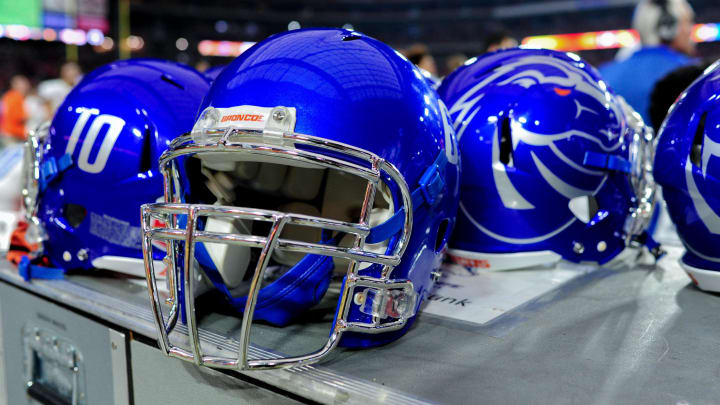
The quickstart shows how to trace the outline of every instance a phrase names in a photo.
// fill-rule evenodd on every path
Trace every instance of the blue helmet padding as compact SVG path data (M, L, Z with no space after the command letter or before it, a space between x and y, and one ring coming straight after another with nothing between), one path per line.
M318 303L326 292L329 286L333 268L332 258L328 256L312 255L307 255L278 279L260 290L254 313L254 319L265 321L277 326L287 325L293 318ZM225 285L219 272L203 244L198 243L195 247L195 256L204 271L215 287L223 293L234 308L240 312L244 311L248 296L234 297Z

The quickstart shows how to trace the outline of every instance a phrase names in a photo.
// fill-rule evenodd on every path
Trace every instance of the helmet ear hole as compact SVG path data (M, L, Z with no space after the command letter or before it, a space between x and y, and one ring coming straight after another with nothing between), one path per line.
M690 152L690 160L692 164L700 169L702 157L702 149L704 137L705 129L705 123L707 116L707 112L704 112L701 116L694 136L693 141Z
M500 152L499 157L500 162L509 167L514 167L512 134L511 125L511 119L506 115L500 122L500 126L498 135L499 147Z
M147 128L144 135L140 161L139 173L144 173L152 169L152 133L149 128Z
M63 215L68 224L74 228L77 228L81 224L85 217L87 213L86 209L83 206L76 204L69 203L64 206L63 211Z
M439 223L434 246L434 251L438 252L446 245L449 238L449 226L450 222L449 218L445 218Z

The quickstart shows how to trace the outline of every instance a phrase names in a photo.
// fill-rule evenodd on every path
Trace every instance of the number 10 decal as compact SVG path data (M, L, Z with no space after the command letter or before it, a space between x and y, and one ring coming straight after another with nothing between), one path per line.
M89 173L99 173L105 168L107 161L116 141L122 130L125 124L124 120L116 116L105 114L99 114L99 110L95 109L79 107L75 111L80 114L74 126L66 148L65 153L72 156L76 148L79 138L91 116L96 115L89 128L82 144L77 162L79 168ZM92 148L100 132L107 125L108 127L94 162L89 163L89 156Z

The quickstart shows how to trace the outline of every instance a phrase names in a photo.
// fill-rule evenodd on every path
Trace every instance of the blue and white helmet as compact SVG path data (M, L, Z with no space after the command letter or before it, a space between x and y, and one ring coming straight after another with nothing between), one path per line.
M643 232L652 211L654 192L650 164L652 132L642 123L642 119L611 91L595 70L575 54L544 50L511 49L495 52L469 61L446 78L438 90L449 109L453 125L456 130L462 162L460 205L456 230L451 240L449 254L453 262L474 269L504 270L555 262L562 258L570 261L604 263L614 258L633 240L647 238Z
M27 235L30 243L42 241L39 251L31 252L31 256L45 256L53 267L68 270L98 268L144 276L140 229L140 205L150 199L162 198L163 190L157 159L177 133L191 129L193 122L190 116L196 113L209 84L206 78L189 66L156 59L132 59L108 64L92 71L69 93L52 120L33 133L26 144L24 203L30 228ZM154 259L162 260L162 252L157 251Z
M457 211L459 184L458 150L445 107L417 68L389 46L359 33L340 29L307 29L274 35L252 47L227 66L212 84L192 132L175 139L159 162L166 184L165 202L143 206L145 249L155 240L167 242L175 288L169 309L151 290L161 346L169 355L209 366L245 369L300 365L319 360L336 346L367 347L392 342L407 331L437 277ZM199 274L204 274L242 318L238 351L219 355L198 340L192 281ZM319 333L319 346L299 354L286 352L288 338L272 339L278 328L257 333L255 322L285 327L320 306L325 298L328 329ZM283 353L277 356L248 357L251 337L257 345ZM184 316L187 323L187 338L174 340L174 335ZM145 264L151 266L148 249ZM284 347L267 347L274 342Z
M668 207L669 215L675 226L686 251L681 260L681 265L699 287L704 290L720 292L720 158L720 80L720 65L717 61L681 95L672 107L659 132L654 168L655 175Z

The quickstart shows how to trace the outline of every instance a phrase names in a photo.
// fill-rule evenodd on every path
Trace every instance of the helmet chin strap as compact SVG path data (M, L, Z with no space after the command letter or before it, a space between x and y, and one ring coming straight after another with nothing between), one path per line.
M65 270L60 268L48 267L31 263L31 261L27 256L23 256L18 265L18 270L19 274L25 281L29 281L32 279L41 279L54 280L63 279L65 274Z

